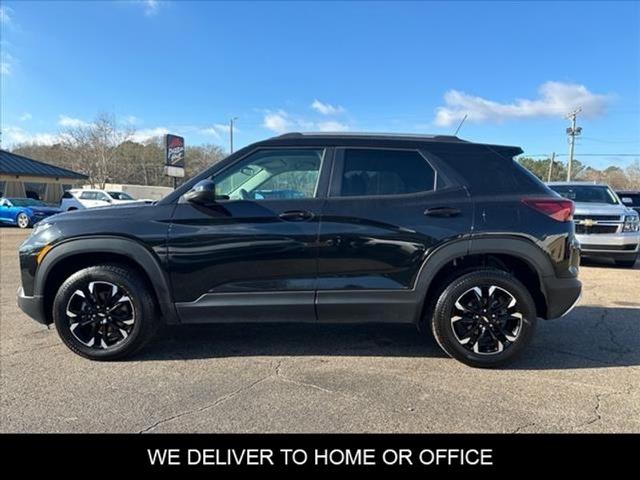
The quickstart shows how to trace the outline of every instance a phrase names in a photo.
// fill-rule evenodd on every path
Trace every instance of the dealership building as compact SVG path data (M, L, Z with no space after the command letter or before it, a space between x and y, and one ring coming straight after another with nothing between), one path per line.
M37 198L47 202L58 203L64 191L83 184L88 177L82 174L35 160L0 149L0 196L11 197L24 197Z

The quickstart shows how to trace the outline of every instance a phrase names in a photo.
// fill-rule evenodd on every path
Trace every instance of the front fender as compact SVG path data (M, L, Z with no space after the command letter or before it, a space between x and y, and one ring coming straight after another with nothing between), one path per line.
M66 259L82 254L98 254L103 253L119 255L125 257L139 266L146 274L154 290L161 311L167 323L176 323L177 319L167 276L156 254L143 245L134 240L125 237L111 236L106 235L97 237L83 237L67 240L55 246L45 257L37 269L34 281L34 296L43 296L48 278L54 268Z

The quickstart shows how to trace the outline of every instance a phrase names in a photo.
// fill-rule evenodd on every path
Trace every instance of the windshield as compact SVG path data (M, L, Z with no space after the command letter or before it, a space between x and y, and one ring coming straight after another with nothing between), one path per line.
M122 192L112 191L108 191L110 192L107 192L113 199L118 200L135 200L135 198L126 193Z
M615 194L612 190L605 186L577 185L550 185L549 187L564 197L578 203L600 203L614 205L620 204Z
M10 198L8 199L13 206L19 207L38 206L46 206L46 203L42 201L28 198Z

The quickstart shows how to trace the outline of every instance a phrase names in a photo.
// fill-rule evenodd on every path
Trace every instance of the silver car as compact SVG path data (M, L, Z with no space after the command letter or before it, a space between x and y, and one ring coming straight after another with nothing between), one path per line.
M577 238L581 245L582 257L605 257L613 259L617 265L625 267L633 267L638 257L640 238L640 223L638 213L631 208L624 205L616 194L608 185L585 182L551 182L547 185L562 196L572 200L575 204L574 218Z

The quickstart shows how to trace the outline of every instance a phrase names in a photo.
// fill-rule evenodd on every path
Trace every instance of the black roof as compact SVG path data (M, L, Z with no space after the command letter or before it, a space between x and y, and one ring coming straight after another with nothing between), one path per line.
M0 174L52 177L56 177L80 179L87 179L88 176L64 168L58 167L45 163L3 150L0 150Z

